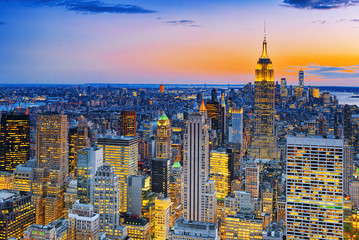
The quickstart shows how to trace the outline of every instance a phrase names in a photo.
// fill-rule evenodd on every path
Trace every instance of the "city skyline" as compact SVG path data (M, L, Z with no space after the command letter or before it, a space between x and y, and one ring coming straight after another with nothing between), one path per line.
M358 1L313 1L273 0L264 2L257 0L248 2L228 0L219 2L215 1L174 1L164 4L157 0L146 1L134 0L125 2L103 1L67 1L63 0L39 1L12 0L14 1L0 1L1 16L0 27L2 60L0 60L0 84L17 83L77 83L155 83L240 84L254 81L253 72L263 36L263 22L267 21L267 37L270 48L269 55L274 61L274 66L276 70L275 81L280 81L281 77L286 77L289 85L298 83L298 72L302 67L305 72L307 85L354 86L359 76L359 68L356 61L359 51L356 45L356 40L359 36Z

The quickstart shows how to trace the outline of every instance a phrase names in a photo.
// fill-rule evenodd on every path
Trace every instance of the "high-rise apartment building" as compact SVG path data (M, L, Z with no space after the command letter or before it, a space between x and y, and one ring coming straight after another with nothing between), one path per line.
M91 191L91 182L97 170L103 163L103 149L96 147L90 147L79 150L78 155L78 160L76 170L77 168L77 199L79 199L80 203L90 203L92 194Z
M23 192L12 190L0 190L0 240L6 240L12 238L19 239L23 236L23 232L31 225L35 223L35 207L31 200L31 193L27 192Z
M156 193L163 193L166 197L169 196L170 178L170 160L168 159L153 159L152 162L152 168L151 172L152 182L152 191Z
M344 239L343 234L343 175L344 149L345 145L343 139L338 139L299 137L288 136L287 139L287 202L286 222L287 230L287 239L300 239L304 240L309 239Z
M137 122L136 111L122 110L120 116L120 135L125 136L131 137L135 137L136 136L137 126Z
M36 140L36 166L34 169L34 178L32 186L33 193L32 200L36 207L36 223L42 225L46 225L62 217L64 213L64 195L65 181L68 175L68 133L67 128L68 124L66 115L52 114L46 114L37 116L36 131L37 129Z
M119 180L120 202L121 203L120 210L122 212L127 212L127 178L132 175L137 175L138 169L138 137L113 136L98 139L98 146L103 149L103 162L109 164L114 167L114 173L118 176Z
M209 157L208 142L209 140L207 123L202 113L191 113L188 118L188 122L186 128L184 136L184 158L183 162L184 186L184 198L183 202L184 210L184 217L189 220L196 221L206 221L203 219L208 219L207 210L205 207L209 201L213 204L215 200L206 198L207 190L212 190L206 186L209 179ZM214 215L211 220L215 219Z
M267 43L266 38L264 38L262 55L257 62L257 67L255 71L255 89L254 118L254 134L251 149L251 157L255 159L275 159L275 144L274 123L275 101L275 87L273 65L267 53Z
M115 173L115 168L106 163L98 169L94 177L92 188L93 195L91 204L92 204L96 213L99 213L99 218L100 230L106 232L106 236L110 238L116 236L117 229L120 225L120 204L121 206L120 198L119 181L119 177Z
M22 113L3 113L1 117L0 136L0 171L13 172L17 166L24 163L29 160L30 148L30 122L29 115Z
M259 166L256 164L247 164L245 170L245 188L246 192L249 192L253 198L258 198L259 196Z
M165 114L163 114L157 123L156 145L156 158L159 159L166 159L170 160L171 158L171 126L170 122L168 118Z
M73 175L76 179L77 177L78 154L78 153L80 149L86 148L90 146L90 139L88 135L88 127L86 123L79 123L78 126L69 129L69 174L73 174Z
M68 239L85 240L98 240L99 226L99 214L94 212L93 206L89 204L82 204L77 201L72 207L69 211L68 218Z

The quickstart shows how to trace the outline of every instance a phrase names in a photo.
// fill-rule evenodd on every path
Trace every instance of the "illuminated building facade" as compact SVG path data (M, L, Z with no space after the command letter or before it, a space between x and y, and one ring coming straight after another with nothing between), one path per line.
M134 137L136 136L137 126L137 122L136 111L124 110L122 110L120 116L120 135L130 137Z
M230 192L230 184L231 178L230 180L231 175L230 168L230 162L231 158L229 154L227 153L225 149L219 149L215 150L210 151L210 179L214 181L216 191L218 200L224 200L224 199Z
M171 127L170 122L168 118L165 114L163 114L157 123L156 145L156 158L159 159L166 159L170 160L171 158Z
M13 173L14 184L13 185L13 190L24 191L32 192L33 171L34 166L35 168L35 160L29 160L29 161L23 164L17 166L16 169Z
M167 198L159 196L155 201L155 213L156 216L155 221L155 235L154 239L159 240L164 240L168 239L168 234L170 227L170 226L171 205L172 205L170 198L167 197Z
M34 169L34 180L32 186L33 192L32 199L36 207L36 224L46 225L63 217L64 211L64 191L65 185L64 183L68 175L68 133L67 128L68 124L66 115L50 114L43 115L38 115L37 119L36 128L37 132L36 137L36 166Z
M152 181L152 191L156 193L163 193L165 197L169 196L170 178L170 160L168 159L153 159L152 162L152 169L151 173Z
M159 89L160 93L164 93L165 89L164 83L163 85L162 83L160 86L160 91Z
M6 189L11 190L13 189L13 174L8 172L1 171L0 174L0 190Z
M283 99L287 98L288 94L288 91L286 78L281 78L281 98Z
M258 198L259 196L259 166L256 164L247 164L245 170L245 183L246 181L245 188L246 192L249 192L253 198Z
M99 214L94 212L93 206L89 204L82 204L77 201L72 207L69 211L68 218L68 239L91 240L98 240L99 226Z
M0 136L0 171L13 172L17 166L24 163L29 159L30 147L30 124L29 115L20 113L3 113L1 117Z
M249 240L262 239L263 224L263 220L259 218L257 218L254 214L250 213L239 213L235 215L230 215L226 217L226 224L225 239L231 239L236 240L234 239Z
M213 216L208 216L209 212L217 209L209 209L205 207L212 203L216 207L216 197L213 182L213 190L207 182L209 179L209 160L208 139L209 141L208 128L203 113L191 113L188 118L186 129L184 136L184 158L183 162L184 186L184 197L183 201L184 211L184 217L189 220L196 221L208 221L209 217L213 222L216 214ZM213 201L212 197L215 198ZM214 192L210 191L214 190Z
M98 139L98 146L103 149L103 162L109 164L114 167L115 174L118 176L119 180L120 202L121 203L120 210L122 212L127 212L127 178L132 175L137 175L138 169L138 137L112 136L109 137L103 138Z
M183 203L183 172L182 167L178 161L176 161L173 165L171 169L170 184L170 194L169 194L172 204L171 223L171 227L174 226L176 220L181 216L182 216L183 208L182 201Z
M91 182L97 170L103 163L103 149L96 147L90 147L82 149L78 152L77 171L77 199L79 199L80 203L90 203L91 195Z
M94 177L92 187L93 191L92 204L96 213L99 213L99 225L101 231L106 232L106 236L110 238L116 236L116 231L120 224L120 206L121 204L119 194L120 193L119 186L119 177L115 173L115 169L107 163L98 169Z
M216 223L203 222L197 221L190 221L183 218L179 218L176 222L174 227L170 230L169 235L169 239L176 240L220 240L219 236Z
M230 143L243 144L243 108L234 108L232 109L231 118L231 126L228 127L228 140Z
M287 202L286 222L287 230L287 239L343 239L343 179L344 143L343 139L335 139L300 137L295 137L287 136L287 186L286 190Z
M210 119L210 128L213 130L220 130L220 106L218 101L214 101L210 102L207 102L206 105L208 119Z
M80 123L77 127L71 128L69 130L69 174L72 174L76 179L77 177L78 153L80 149L86 148L90 146L90 140L88 134L88 128L87 124L83 123Z
M271 183L266 182L261 186L261 190L262 208L262 212L263 212L272 216L273 212L273 204L274 192L272 186L269 184Z
M255 159L274 159L275 155L275 144L274 123L275 101L275 89L273 65L267 54L267 42L265 37L263 44L263 51L261 56L257 63L257 67L255 71L255 92L254 115L255 113L254 122L254 134L251 149L251 157Z
M22 237L27 227L35 223L35 207L31 200L31 193L27 192L23 192L11 190L0 190L0 240L6 240L12 237L19 239Z
M122 226L126 226L127 227L128 235L132 240L147 240L151 239L150 232L150 225L147 219L145 218L126 218L122 224Z

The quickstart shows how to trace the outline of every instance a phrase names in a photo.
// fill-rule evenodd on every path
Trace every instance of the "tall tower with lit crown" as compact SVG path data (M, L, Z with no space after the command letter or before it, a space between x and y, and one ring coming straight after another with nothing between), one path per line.
M171 159L171 125L169 119L166 115L167 114L163 114L157 123L156 147L156 158L159 159Z
M261 57L259 58L255 72L255 102L254 107L255 119L254 140L252 144L251 155L252 158L261 159L273 159L275 156L275 144L274 123L275 101L275 91L274 72L272 62L268 56L267 51L267 46L266 35L263 42L263 49Z

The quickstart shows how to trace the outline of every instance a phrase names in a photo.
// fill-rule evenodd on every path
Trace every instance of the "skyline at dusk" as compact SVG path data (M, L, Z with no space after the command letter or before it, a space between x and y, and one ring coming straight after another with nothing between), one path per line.
M359 50L357 43L359 36L359 1L333 0L318 1L312 0L281 0L259 1L226 0L220 2L212 0L202 1L174 0L168 3L158 0L130 0L126 1L108 0L98 1L72 0L0 0L0 83L59 83L70 84L93 83L158 83L171 84L175 83L212 84L244 84L254 81L255 64L260 56L263 38L263 21L267 26L268 55L274 63L274 80L279 82L281 77L286 77L289 84L298 84L298 71L303 67L307 85L342 86L356 86L359 76Z

